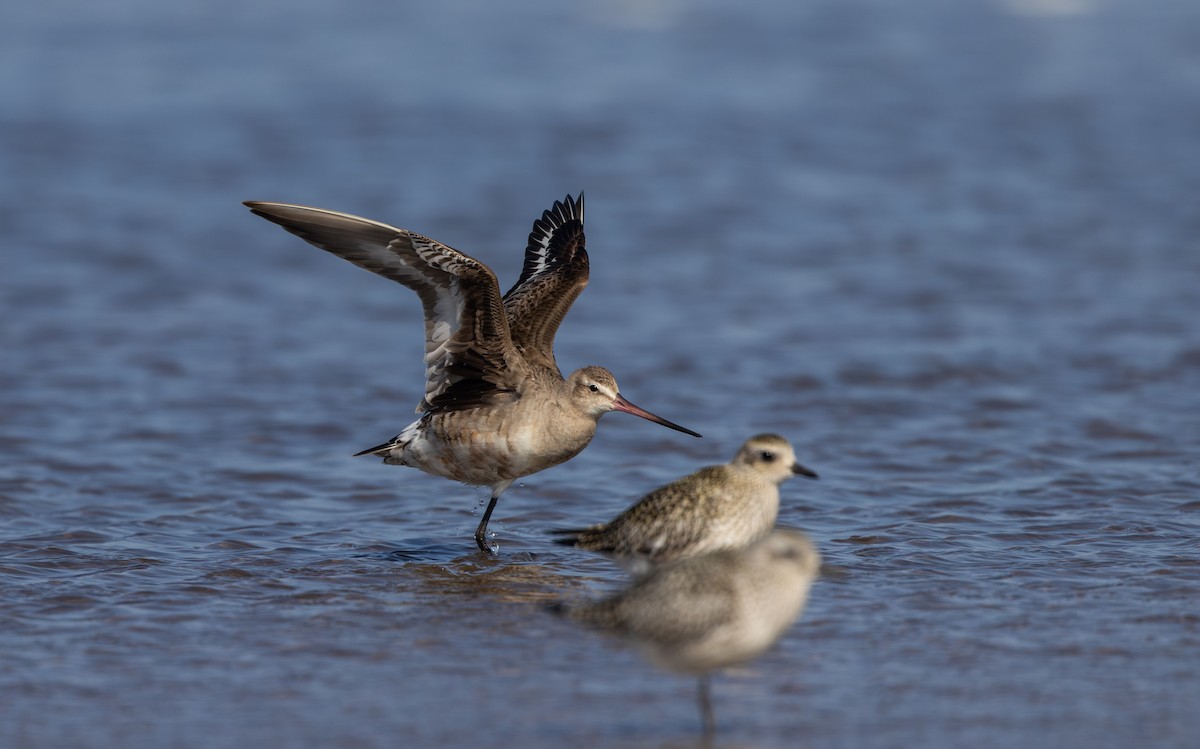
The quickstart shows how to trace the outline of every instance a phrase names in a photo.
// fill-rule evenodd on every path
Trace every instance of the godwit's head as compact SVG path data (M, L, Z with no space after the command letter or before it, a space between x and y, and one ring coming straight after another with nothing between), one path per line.
M815 472L800 464L796 460L793 448L787 440L778 434L767 433L754 436L744 443L733 460L733 464L747 467L766 480L778 485L795 474L813 479L819 478Z
M572 373L567 379L567 388L572 403L582 411L597 419L604 414L614 410L626 412L681 432L697 437L701 435L638 407L620 395L615 377L609 370L596 366L587 366Z

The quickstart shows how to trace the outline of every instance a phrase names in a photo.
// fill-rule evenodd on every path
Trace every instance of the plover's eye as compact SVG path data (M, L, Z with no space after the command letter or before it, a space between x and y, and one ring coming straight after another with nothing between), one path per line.
M760 454L761 459L765 462L769 463L774 461L776 457L774 453L770 451L762 451Z

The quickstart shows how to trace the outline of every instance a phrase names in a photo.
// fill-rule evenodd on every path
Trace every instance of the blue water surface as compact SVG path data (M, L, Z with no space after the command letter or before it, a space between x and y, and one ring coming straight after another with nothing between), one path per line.
M781 521L808 530L834 572L815 586L803 619L770 654L715 681L719 745L765 747L1191 747L1200 733L1200 611L1200 202L1200 5L1136 0L551 2L81 2L53 0L8 8L0 32L0 352L0 745L18 747L688 746L699 740L693 680L657 672L625 646L546 615L544 601L603 594L625 580L612 564L553 544L547 530L606 520L653 487L730 456L751 433L782 432L822 481L784 484ZM316 250L247 213L240 200L294 201L369 216L435 237L490 264L506 289L518 275L530 223L557 198L586 189L591 282L562 327L556 349L561 367L609 366L632 401L705 434L701 441L614 414L579 458L513 485L493 519L500 557L479 557L470 538L485 492L349 455L388 438L411 420L422 390L420 305L413 293Z

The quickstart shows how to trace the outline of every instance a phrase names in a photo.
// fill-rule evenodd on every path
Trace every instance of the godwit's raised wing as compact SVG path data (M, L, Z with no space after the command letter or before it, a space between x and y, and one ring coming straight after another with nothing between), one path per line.
M416 291L423 305L425 322L425 396L416 411L464 409L511 399L527 367L515 352L495 275L486 265L439 242L401 228L347 214L297 205L266 202L245 201L253 213L275 223L317 247Z
M584 197L581 191L577 200L568 195L535 221L528 240L522 273L516 283L503 298L514 344L530 364L558 371L553 353L553 342L557 329L572 304L586 286L589 274L589 262L585 247L584 220Z

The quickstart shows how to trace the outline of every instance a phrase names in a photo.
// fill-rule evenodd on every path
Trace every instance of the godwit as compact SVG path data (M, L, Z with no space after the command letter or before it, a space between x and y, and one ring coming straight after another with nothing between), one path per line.
M779 485L793 475L817 479L816 473L796 462L793 448L786 439L776 434L759 434L744 443L730 463L707 467L651 492L611 521L581 530L554 531L570 535L557 543L609 554L635 575L643 574L657 564L713 551L747 546L769 533L776 521L780 502Z
M709 685L712 671L748 661L770 648L801 613L810 587L820 570L820 555L802 532L779 528L748 548L725 550L680 560L657 568L615 596L594 603L554 605L550 608L571 618L631 639L650 661L668 670L699 676L699 702L705 737L711 737L715 728Z
M620 395L614 375L599 366L583 367L564 379L553 356L553 338L568 309L587 284L589 268L584 231L583 193L575 201L569 194L533 223L519 281L501 297L495 274L486 265L443 244L410 231L352 215L298 205L246 201L251 211L322 249L416 291L423 305L425 330L425 394L416 410L422 416L389 441L358 453L382 456L385 463L415 467L425 472L471 485L491 487L490 500L474 535L481 551L494 553L486 538L488 523L499 498L514 480L562 463L578 454L592 440L599 417L613 409L629 413L694 436L701 435L637 407Z

